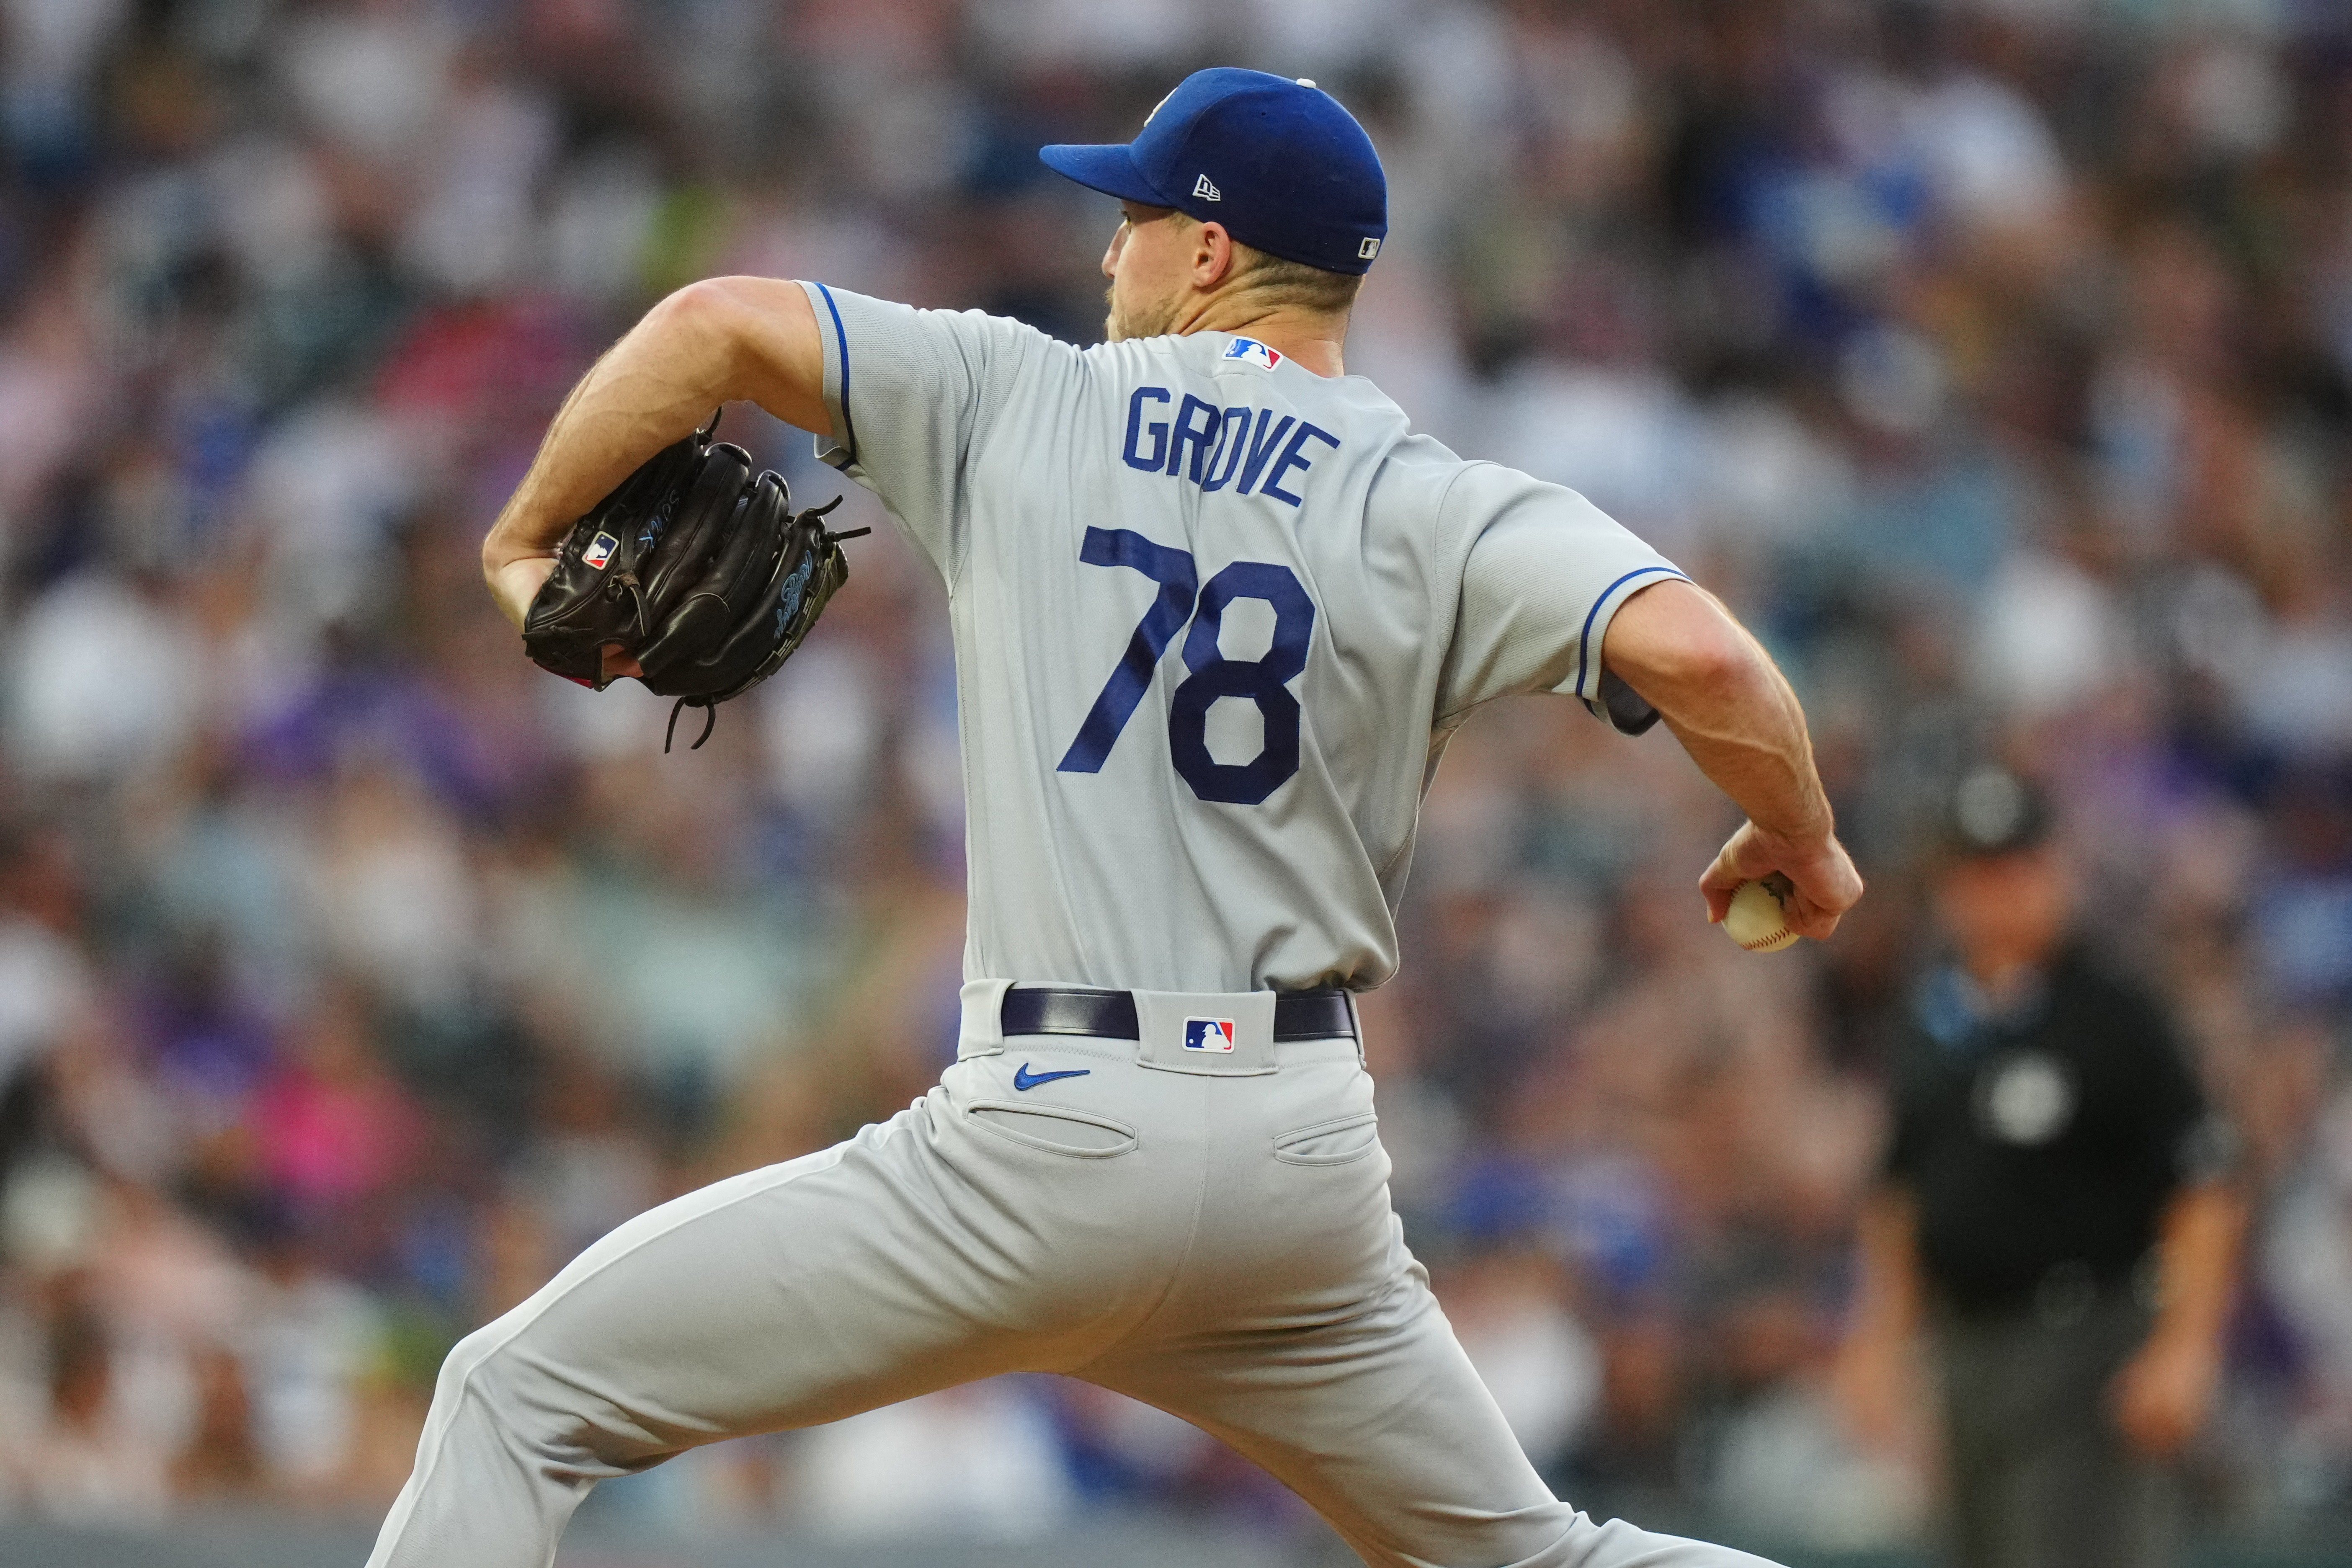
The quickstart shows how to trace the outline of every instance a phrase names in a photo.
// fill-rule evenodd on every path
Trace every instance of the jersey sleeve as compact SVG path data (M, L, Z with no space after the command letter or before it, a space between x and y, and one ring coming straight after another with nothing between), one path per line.
M1476 463L1454 480L1441 509L1441 528L1467 542L1455 626L1440 679L1437 718L1442 724L1480 703L1506 695L1541 691L1572 695L1622 733L1639 734L1655 721L1657 714L1622 681L1603 671L1600 653L1610 619L1628 597L1654 583L1684 575L1674 564L1580 494L1496 465Z
M921 310L803 281L814 312L824 357L824 396L835 433L818 437L818 457L871 489L950 584L964 552L968 511L962 496L971 456L992 433L1013 395L1054 347L1053 340L1021 323L977 312Z

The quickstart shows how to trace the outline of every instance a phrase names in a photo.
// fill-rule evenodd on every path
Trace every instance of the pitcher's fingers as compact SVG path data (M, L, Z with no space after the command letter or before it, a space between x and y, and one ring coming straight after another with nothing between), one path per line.
M1734 893L1743 879L1728 863L1728 849L1719 854L1700 879L1699 889L1707 906L1709 923L1719 923L1726 916Z
M1795 882L1793 895L1784 902L1784 911L1791 930L1816 940L1825 940L1834 931L1844 914L1859 898L1860 883L1847 866L1842 874Z
M1783 913L1790 929L1801 936L1816 940L1827 940L1835 931L1842 918L1840 913L1830 911L1800 896L1784 906Z
M1723 847L1700 879L1700 889L1708 906L1710 923L1718 923L1727 914L1732 898L1738 887L1762 872L1747 870L1742 862L1742 851L1749 847L1747 828L1743 826Z
M1861 878L1842 850L1832 859L1822 865L1809 868L1806 875L1794 880L1799 896L1816 909L1839 917L1858 902L1864 889Z

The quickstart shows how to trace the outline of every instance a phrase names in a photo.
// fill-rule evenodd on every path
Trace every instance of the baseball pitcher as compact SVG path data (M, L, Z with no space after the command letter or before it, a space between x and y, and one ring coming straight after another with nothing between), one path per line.
M825 1422L969 1379L1024 1369L1077 1376L1171 1411L1214 1434L1294 1488L1370 1563L1402 1568L1712 1568L1755 1558L1586 1516L1550 1495L1465 1359L1393 1216L1352 996L1390 978L1419 801L1449 735L1477 705L1512 692L1567 693L1624 733L1663 721L1748 817L1700 879L1713 918L1744 880L1780 873L1794 929L1825 938L1862 889L1834 832L1796 700L1755 642L1671 563L1574 493L1444 449L1341 361L1350 303L1387 231L1383 172L1361 127L1313 83L1216 68L1181 83L1128 145L1045 147L1049 166L1122 203L1108 254L1108 342L1080 351L1006 319L914 310L824 284L718 279L664 300L587 374L484 546L490 591L541 659L593 684L627 674L709 707L780 663L846 570L835 542L702 428L714 405L747 398L820 437L829 461L873 491L949 589L969 814L970 917L959 1058L925 1098L834 1149L726 1180L629 1221L448 1356L408 1483L382 1529L375 1568L542 1568L588 1489L719 1438Z

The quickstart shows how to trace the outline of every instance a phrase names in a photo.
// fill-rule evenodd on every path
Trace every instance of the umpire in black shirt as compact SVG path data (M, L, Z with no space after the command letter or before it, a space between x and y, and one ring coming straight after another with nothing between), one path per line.
M1949 805L1948 852L1935 877L1936 910L1951 951L1918 984L1894 1080L1894 1129L1881 1186L1863 1214L1854 1321L1838 1371L1843 1402L1864 1435L1889 1435L1898 1425L1914 1331L1926 1328L1939 1384L1955 1558L1967 1568L2153 1568L2171 1556L2168 1461L2200 1426L2215 1386L2243 1211L2226 1173L2226 1148L2157 998L2099 964L2070 934L2069 881L2037 793L2012 773L1984 768L1964 779Z

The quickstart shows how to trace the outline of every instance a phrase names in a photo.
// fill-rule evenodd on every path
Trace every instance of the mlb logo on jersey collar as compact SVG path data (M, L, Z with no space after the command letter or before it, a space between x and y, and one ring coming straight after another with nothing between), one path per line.
M1184 1050L1230 1054L1235 1049L1235 1023L1233 1019L1199 1017L1185 1018L1182 1043Z
M1250 363L1270 372L1285 356L1265 344L1245 338L1237 338L1220 354L1223 359Z

